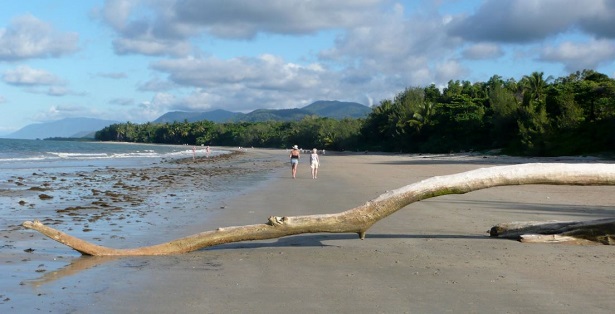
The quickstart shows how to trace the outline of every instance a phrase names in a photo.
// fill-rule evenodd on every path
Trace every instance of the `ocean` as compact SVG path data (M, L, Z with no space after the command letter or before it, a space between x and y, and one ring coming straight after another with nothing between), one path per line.
M164 159L189 158L193 156L203 156L207 154L206 147L200 146L150 144L103 142L64 141L42 140L7 139L0 138L0 169L9 170L41 168L88 167L97 167L112 166L116 167L127 166L146 166ZM211 150L210 157L226 152L218 150Z
M190 192L183 192L198 186L199 182L194 183L185 188L170 186L166 189L158 187L162 183L155 177L162 175L153 168L165 168L161 166L170 160L219 155L229 152L224 150L212 149L207 153L206 147L181 145L138 144L132 143L5 139L0 139L0 230L6 231L19 230L19 224L25 220L44 219L72 221L71 216L56 212L75 207L84 209L76 211L87 215L93 212L99 214L116 205L127 210L142 210L148 206L159 205L166 201L162 191L179 196ZM122 194L127 199L136 199L140 201L124 202L115 199L111 200L97 191L113 191L112 195ZM204 189L198 194L204 197L214 194ZM145 173L157 176L145 179ZM104 232L108 227L103 226L99 228ZM135 174L144 174L142 179ZM150 191L155 188L159 189L155 192ZM93 206L100 203L105 206ZM179 171L187 167L181 167Z
M99 274L105 279L108 271L118 274L118 270L149 265L149 258L122 259L113 264L113 259L85 257L78 252L35 231L23 228L23 222L37 220L50 227L95 244L116 248L127 248L153 245L224 226L213 222L230 211L241 210L250 220L252 213L243 208L227 207L227 200L268 180L286 158L283 152L278 160L251 154L231 154L229 158L207 158L206 147L196 146L93 142L0 139L0 271L3 275L0 296L0 312L7 313L20 309L28 313L43 309L50 312L75 312L75 299L90 305L99 296L82 289L94 285L97 292L109 289L106 282L99 286ZM211 148L209 157L230 153L230 149ZM176 263L174 257L159 260L171 267ZM212 257L194 262L205 266ZM187 159L187 162L169 162L176 159ZM137 278L121 278L132 283ZM110 261L111 267L99 267ZM66 302L57 296L69 296ZM198 157L195 163L191 161L192 156Z
M168 240L173 231L182 232L175 225L187 226L203 220L214 210L216 201L227 196L228 192L240 186L234 173L224 170L218 175L218 163L205 162L206 158L229 153L227 149L211 148L209 154L204 146L143 144L129 143L7 139L0 139L0 238L9 239L10 245L0 243L0 248L18 248L19 238L33 232L22 229L21 222L29 220L40 220L86 238L106 238L113 245L130 245L123 239L108 236L113 232L129 233L132 240L139 239L153 243ZM173 163L168 161L190 158L199 157L200 163ZM35 243L28 241L19 245L41 245L40 251L51 249L47 242ZM149 229L153 226L166 231L159 234Z

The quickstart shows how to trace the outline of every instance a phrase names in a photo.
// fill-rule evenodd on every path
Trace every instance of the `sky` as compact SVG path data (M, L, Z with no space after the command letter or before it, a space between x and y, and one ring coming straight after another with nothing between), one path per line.
M86 117L136 123L151 122L168 111L210 111L216 109L243 112L266 108L273 109L300 108L318 100L354 101L368 106L377 105L384 99L392 99L406 88L435 85L443 89L450 80L482 82L495 75L516 80L537 71L557 78L585 69L592 69L613 78L615 74L615 0L409 0L403 1L381 0L107 0L53 0L29 0L25 1L4 1L0 14L0 135L8 134L30 124L75 117Z

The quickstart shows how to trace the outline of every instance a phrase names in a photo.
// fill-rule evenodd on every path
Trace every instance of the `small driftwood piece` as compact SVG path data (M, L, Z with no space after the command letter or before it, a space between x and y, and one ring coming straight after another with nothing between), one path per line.
M497 237L515 239L529 243L552 243L569 242L582 243L590 241L610 245L615 245L615 218L602 219L586 221L560 221L538 222L534 221L526 222L515 222L499 224L491 228L490 233L491 237Z
M150 255L163 255L184 253L207 247L234 242L269 239L305 233L357 233L362 240L367 231L373 224L412 203L441 195L462 194L482 189L499 186L531 184L572 185L615 185L615 164L592 164L532 163L526 164L483 168L457 174L434 177L387 192L364 204L349 210L334 214L329 214L283 217L273 216L269 218L267 223L251 225L227 227L200 233L153 246L123 249L110 248L93 244L44 225L39 222L24 222L23 226L37 231L86 255L109 256Z

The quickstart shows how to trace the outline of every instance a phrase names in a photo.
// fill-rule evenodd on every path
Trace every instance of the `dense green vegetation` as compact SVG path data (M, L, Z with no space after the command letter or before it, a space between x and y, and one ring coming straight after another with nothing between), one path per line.
M384 100L364 119L337 119L308 116L298 121L286 122L273 121L259 122L215 123L210 121L136 124L126 123L111 125L96 133L97 140L155 143L286 148L294 144L307 148L317 147L332 150L361 150L399 152L429 152L434 153L498 149L507 154L545 156L590 154L615 151L615 81L606 75L590 70L586 70L555 79L547 78L540 71L524 76L520 81L493 76L486 82L451 81L441 90L434 85L408 88L391 99Z
M300 143L302 147L310 148L315 147L336 150L348 150L360 147L358 139L362 123L361 119L344 119L340 120L310 116L299 121L289 122L272 121L258 122L216 123L205 120L191 123L186 121L160 124L150 123L141 124L125 123L111 125L96 133L96 139L105 141L109 140L118 141L152 143L228 146L287 148L296 143Z

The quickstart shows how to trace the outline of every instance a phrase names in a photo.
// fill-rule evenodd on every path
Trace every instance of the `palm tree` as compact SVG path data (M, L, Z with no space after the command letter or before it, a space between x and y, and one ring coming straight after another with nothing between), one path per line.
M545 103L544 102L546 95L546 90L548 86L547 80L548 81L553 79L550 75L545 81L543 72L534 72L528 76L524 76L521 83L523 87L524 94L524 98L527 102L523 101L527 105L531 102Z
M416 129L417 133L420 133L423 127L429 124L433 115L435 114L435 104L430 101L425 101L416 105L416 110L413 114L411 118L409 119L408 123Z
M525 107L520 111L520 115L518 121L519 130L522 144L524 145L527 153L536 155L540 155L544 153L546 145L546 137L549 131L549 121L546 110L546 92L548 85L544 78L544 72L534 72L529 76L524 76L521 83L524 93L524 103ZM551 80L550 76L547 80Z

